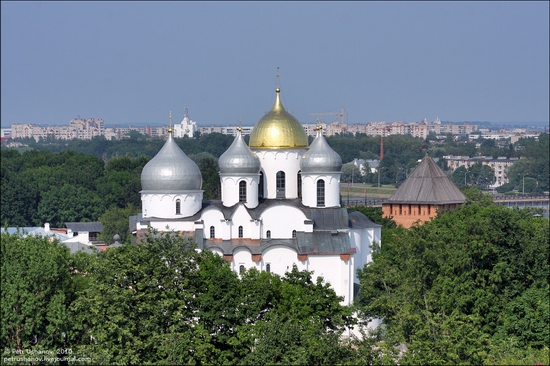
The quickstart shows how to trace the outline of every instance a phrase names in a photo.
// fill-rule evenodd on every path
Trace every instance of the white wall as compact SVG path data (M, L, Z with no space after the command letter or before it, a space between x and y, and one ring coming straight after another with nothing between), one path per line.
M264 175L264 197L271 199L277 198L276 185L276 175L279 170L285 172L285 198L298 198L297 178L297 174L300 169L299 164L301 156L305 153L306 149L278 150L260 150L254 149L251 151L255 152L260 159L261 164Z
M247 198L245 205L249 208L254 208L258 206L258 195L259 173L258 175L244 176L239 177L227 175L220 175L221 187L221 199L224 206L231 207L239 202L239 183L244 180L247 184L246 196Z
M277 206L271 207L261 214L262 228L262 238L266 238L266 231L271 230L271 239L280 238L292 238L292 230L301 231L305 231L305 226L304 222L307 218L304 213L297 208L289 205L281 205Z
M317 207L317 184L318 180L323 179L325 182L325 203L324 207L340 207L340 177L341 173L325 174L310 174L302 173L302 202L305 206L312 207Z
M143 218L148 218L152 217L161 218L182 218L191 216L198 212L202 207L203 191L178 191L174 193L141 192ZM176 200L181 199L180 210L180 215L176 214Z

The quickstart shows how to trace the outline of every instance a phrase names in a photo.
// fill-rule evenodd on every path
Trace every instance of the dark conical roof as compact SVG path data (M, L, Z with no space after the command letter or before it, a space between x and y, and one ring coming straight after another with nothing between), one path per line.
M464 195L454 184L434 161L432 158L427 155L426 156L403 183L399 187L395 193L388 199L387 203L424 204L450 204L463 203L467 200Z

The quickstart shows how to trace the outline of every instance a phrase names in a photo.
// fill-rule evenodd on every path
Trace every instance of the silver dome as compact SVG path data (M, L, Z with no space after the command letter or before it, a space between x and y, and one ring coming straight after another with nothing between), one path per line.
M220 173L225 174L257 174L260 172L261 166L260 160L256 154L251 151L244 141L240 131L238 131L236 137L231 145L219 158L218 162Z
M144 167L141 174L141 184L143 190L159 191L200 190L202 185L202 176L198 167L179 147L174 140L170 132L168 139L162 148L153 159L150 160Z
M311 144L308 151L303 155L300 164L300 168L303 173L340 172L342 167L342 162L341 158L328 144L322 133L318 128L317 132L317 136Z

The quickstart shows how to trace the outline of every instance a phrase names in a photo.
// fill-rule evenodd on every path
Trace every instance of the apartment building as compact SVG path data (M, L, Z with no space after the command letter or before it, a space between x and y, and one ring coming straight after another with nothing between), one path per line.
M495 183L489 187L494 188L501 186L506 183L509 183L507 172L508 168L514 164L519 158L515 158L497 157L496 159L491 156L483 156L471 158L467 156L453 156L450 155L442 157L447 161L447 166L453 171L460 167L464 167L468 169L479 162L483 164L491 167L495 175Z

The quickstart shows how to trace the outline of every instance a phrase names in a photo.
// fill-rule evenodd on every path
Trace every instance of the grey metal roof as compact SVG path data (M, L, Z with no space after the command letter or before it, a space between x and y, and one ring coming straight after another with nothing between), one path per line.
M314 230L334 230L348 228L348 212L346 208L337 207L335 208L310 208L310 215L307 217L310 218L314 221Z
M382 225L377 224L371 221L367 216L360 212L356 211L349 210L348 212L349 220L349 227L354 229L375 228L381 227Z
M297 240L299 249L298 254L316 254L320 255L327 254L335 254L348 253L351 247L349 237L349 235L345 232L319 231L315 231L312 233L302 233L304 232L297 233Z
M103 228L103 226L101 222L66 222L65 225L66 228L71 230L76 233L77 232L100 232Z
M200 190L202 185L202 176L198 167L179 147L174 140L171 133L170 133L166 142L159 152L144 167L141 174L141 183L143 191L161 191Z
M251 151L244 141L240 131L238 131L237 135L229 148L222 154L218 160L219 169L221 174L257 174L260 172L261 166L260 160L256 154Z
M349 253L350 245L349 236L344 232L318 231L312 233L298 232L295 239L249 239L217 240L204 239L204 248L221 250L226 255L232 255L236 249L245 248L249 250L253 255L262 254L268 249L274 246L285 246L296 251L299 254L305 254L320 255Z
M321 130L317 130L317 136L311 144L307 152L303 154L302 158L300 161L300 168L303 173L336 172L341 171L342 165L342 161L340 155L331 148L322 134Z
M15 234L27 234L41 227L8 227L6 228L1 228L1 230L5 233L9 233L10 235Z
M443 204L464 203L467 199L462 193L431 158L427 154L425 157L411 173L407 179L401 184L397 190L386 202L391 203L420 204Z
M71 254L78 252L78 251L82 251L89 254L93 254L97 252L98 250L95 246L91 245L87 245L79 242L71 242L67 243L62 243L65 245L69 248Z

